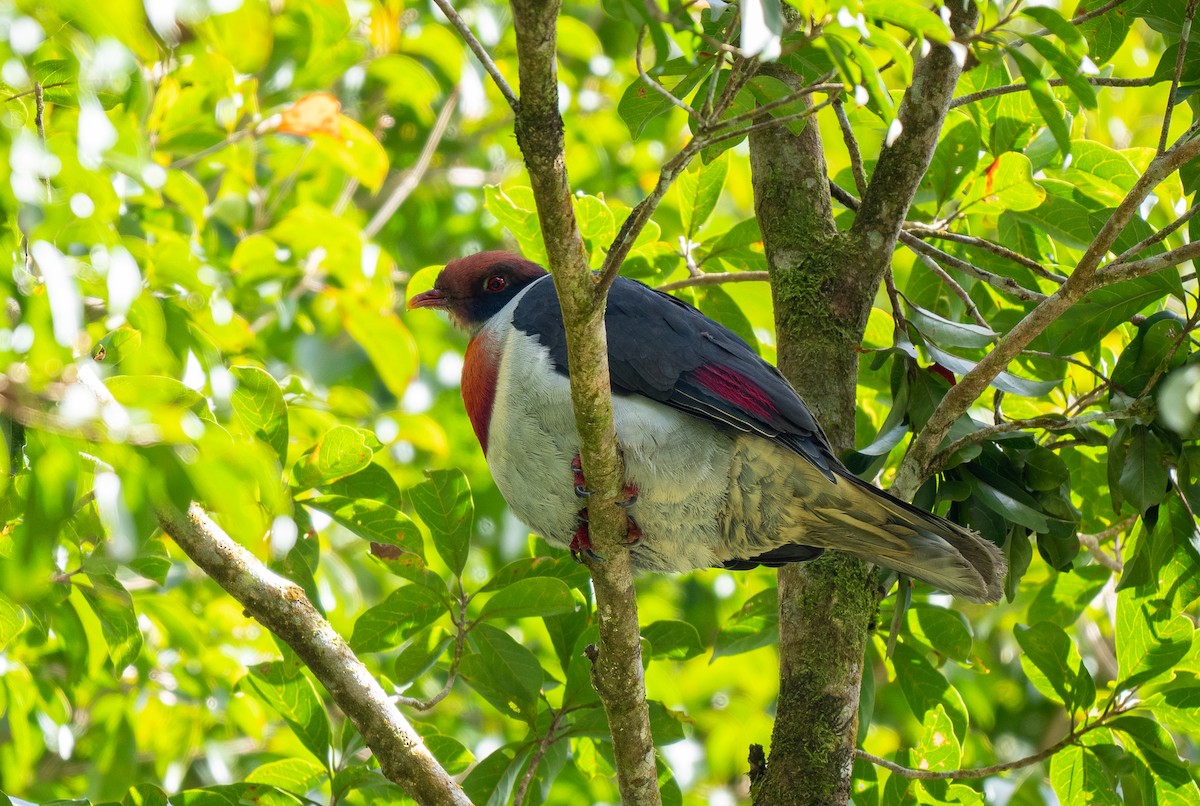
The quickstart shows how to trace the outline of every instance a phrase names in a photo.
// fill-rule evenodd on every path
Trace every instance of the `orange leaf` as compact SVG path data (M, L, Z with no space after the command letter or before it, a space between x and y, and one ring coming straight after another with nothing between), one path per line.
M341 136L340 102L331 94L318 92L306 95L282 113L278 131L306 136L321 133L337 138Z

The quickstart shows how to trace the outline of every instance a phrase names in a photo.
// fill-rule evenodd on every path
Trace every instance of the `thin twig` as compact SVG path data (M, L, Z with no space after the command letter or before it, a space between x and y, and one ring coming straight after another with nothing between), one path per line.
M1124 280L1133 279L1154 273L1200 257L1200 241L1195 241L1172 250L1137 261L1125 262L1117 260L1095 271L1095 279L1102 284L1108 284Z
M1200 211L1200 203L1192 206L1168 225L1148 236L1119 255L1110 265L1121 263L1138 254L1148 247L1164 240L1186 223Z
M1099 544L1122 533L1138 520L1138 515L1130 516L1098 533L1090 534L1079 533L1078 538L1080 545L1087 549L1093 558L1102 565L1117 573L1123 572L1123 564L1120 559L1103 551Z
M1049 360L1059 361L1072 364L1080 367L1090 372L1100 379L1103 383L1111 383L1110 379L1102 372L1092 365L1071 356L1063 356L1048 352L1037 350L1027 349L1022 351L1023 354Z
M656 290L663 292L668 292L688 287L714 285L738 282L762 282L769 281L770 276L768 271L746 271L744 272L710 273L702 273L680 280L656 286Z
M871 754L861 749L856 749L855 754L857 758L888 770L895 774L907 779L924 780L954 780L979 779L1016 769L1027 767L1045 760L1070 745L1075 743L1085 734L1104 725L1108 720L1128 711L1130 707L1121 707L1107 711L1094 721L1072 731L1060 741L1040 752L1017 760L980 768L939 771L912 769Z
M420 184L447 129L459 99L459 90L457 86L445 101L417 159L411 168L407 170L400 181L363 229L364 236L368 239L372 239L395 213L409 196Z
M639 31L636 43L635 56L635 66L643 82L662 96L675 106L685 111L694 118L699 119L699 115L689 104L674 95L662 85L649 76L642 64L642 54L646 33L649 27L643 26Z
M908 224L905 230L922 238L936 238L979 248L1018 264L1043 278L1060 284L1066 280L1066 276L1049 271L1039 263L1006 247L986 239L954 232L944 229L933 228L923 224Z
M916 257L932 272L963 302L966 312L977 324L991 332L992 326L980 312L967 291L948 274L933 258L928 255L917 252ZM993 333L993 340L998 337Z
M249 127L234 132L221 141L213 145L192 153L172 162L169 167L175 169L185 168L246 138L258 134L257 127Z
M861 197L866 191L867 185L863 163L860 150L842 100L839 96L833 103L833 107L842 132L843 140L846 147L857 191Z
M1024 81L1012 84L994 87L957 97L951 101L949 109L955 108L991 98L1017 92L1027 91L1029 87ZM1093 86L1122 88L1131 87L1145 87L1157 83L1153 76L1129 79L1089 76L1081 77ZM1055 87L1066 86L1066 82L1060 78L1047 79L1050 86Z
M539 742L537 749L531 758L525 773L516 790L514 797L514 806L523 806L530 785L536 772L538 765L551 745L557 738L555 734L558 724L565 713L565 709L555 711L546 733Z
M899 241L917 253L931 258L944 266L949 266L974 276L1001 292L1025 301L1039 301L1045 299L1045 295L1025 288L1010 278L992 273L926 243L913 234L903 230L898 235ZM832 197L854 211L858 211L862 203L847 191L831 181L830 188Z
M1071 25L1078 25L1100 16L1117 7L1124 4L1128 0L1111 0L1110 2L1087 12L1081 13L1070 20Z
M605 293L615 280L632 246L675 179L684 171L691 160L703 148L699 138L692 138L677 155L663 165L654 189L636 205L623 223L609 249L600 273L600 278L597 284L599 293Z
M305 143L304 149L294 162L291 170L280 185L269 207L260 214L256 213L254 224L257 229L265 228L275 219L275 215L280 205L290 194L296 182L307 157L311 154L315 147L314 141L310 139Z
M831 93L835 99L845 91L844 85L833 83L819 82L805 87L786 96L756 107L752 110L727 119L717 121L704 131L708 134L713 134L742 123L759 122L771 112L776 109L796 102L815 93ZM798 114L802 117L809 114L806 110Z
M1198 0L1190 0L1185 12L1179 40L1178 49L1160 135L1157 153L1161 156L1166 150L1170 127L1180 81L1183 72L1189 41L1192 22L1196 12Z
M394 699L398 704L421 711L426 711L430 710L447 697L451 691L457 678L458 669L464 652L465 643L470 626L467 622L466 615L466 610L469 598L460 591L460 595L458 599L459 609L458 617L455 621L457 632L454 643L454 650L448 670L447 678L441 690L431 697L425 700L398 695Z
M1041 429L1049 431L1058 431L1067 430L1095 422L1135 418L1144 414L1140 407L1132 406L1128 409L1096 412L1069 418L1053 417L1048 416L1003 422L977 430L956 440L936 455L934 459L934 465L939 467L957 452L965 447L987 441L997 435L1020 430Z
M434 2L455 28L489 75L514 112L518 109L519 99L505 79L494 61L461 17L448 0L434 0Z

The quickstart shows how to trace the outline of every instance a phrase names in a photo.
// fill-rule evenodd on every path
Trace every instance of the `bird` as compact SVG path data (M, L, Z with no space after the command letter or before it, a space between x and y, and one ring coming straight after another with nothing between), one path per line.
M684 572L705 567L738 570L808 561L828 549L845 552L925 582L947 593L982 603L999 601L1006 563L998 547L969 530L890 495L851 473L836 456L818 422L788 381L740 337L685 302L631 279L617 276L608 293L605 315L615 430L625 466L630 558L635 571ZM553 279L543 267L509 251L484 251L448 262L430 289L409 298L408 309L439 309L468 334L460 387L465 409L498 489L517 518L551 543L595 559L587 533L584 481L571 396L565 330Z

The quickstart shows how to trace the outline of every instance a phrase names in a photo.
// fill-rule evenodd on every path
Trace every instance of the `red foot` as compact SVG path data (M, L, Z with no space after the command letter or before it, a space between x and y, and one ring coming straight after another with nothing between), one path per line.
M573 475L573 483L576 495L582 499L590 496L594 493L587 488L580 457L577 453L570 462ZM628 483L623 488L621 500L616 502L619 507L630 507L638 501L639 490L636 484Z

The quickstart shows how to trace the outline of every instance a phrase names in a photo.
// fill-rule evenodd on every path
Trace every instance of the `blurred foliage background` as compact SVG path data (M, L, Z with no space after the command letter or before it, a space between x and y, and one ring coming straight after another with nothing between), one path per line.
M297 582L406 706L450 692L429 710L406 709L436 756L478 802L615 803L607 730L579 650L594 637L587 572L534 537L505 510L457 398L464 337L434 315L397 313L446 260L486 248L512 247L537 260L543 249L507 106L440 12L397 0L59 0L0 3L0 249L11 266L0 275L0 756L0 790L15 799L140 803L407 802L374 768L357 734L284 648L156 531L155 504L194 498L240 543ZM1075 418L1067 425L1028 424L960 447L918 497L1005 546L1013 569L1005 605L983 608L919 588L902 614L885 599L867 659L860 738L866 750L924 770L982 766L1031 755L1097 719L1108 720L1047 760L978 782L911 784L860 762L856 803L1198 802L1200 645L1193 641L1199 593L1196 271L1188 264L1097 293L1047 332L975 414L976 421ZM1148 163L1158 142L1182 32L1184 2L1130 0L1079 26L1067 22L1088 6L1065 0L1061 8L987 3L959 95L1030 79L1037 91L988 97L952 110L913 218L986 238L1065 273ZM714 571L638 579L652 713L667 803L732 804L746 797L747 747L769 740L776 686L774 573ZM687 138L689 116L642 83L634 56L645 25L644 67L679 95L707 92L703 31L725 37L732 17L661 4L685 24L665 25L634 0L566 3L558 35L568 159L582 229L597 266L617 227ZM895 295L881 290L862 348L855 471L886 484L907 440L958 375L1031 305L954 269L975 310L909 251L893 263ZM941 35L928 3L792 3L821 25L790 34L782 58L810 79L828 70L849 87L845 109L870 171L924 39ZM655 286L687 280L693 273L764 270L745 144L733 138L683 175L634 249L624 273ZM774 355L771 298L765 282L683 286L675 292ZM1123 244L1127 248L1194 208L1196 164L1160 186ZM460 9L503 73L516 81L513 33L505 5L476 1ZM1056 281L979 247L940 242L948 252L1043 295ZM856 187L836 116L818 113L833 181ZM1192 125L1200 48L1187 50L1171 138ZM1145 78L1135 86L1040 85L1067 61L1101 77ZM731 114L782 96L764 81ZM1148 252L1191 242L1187 220Z

